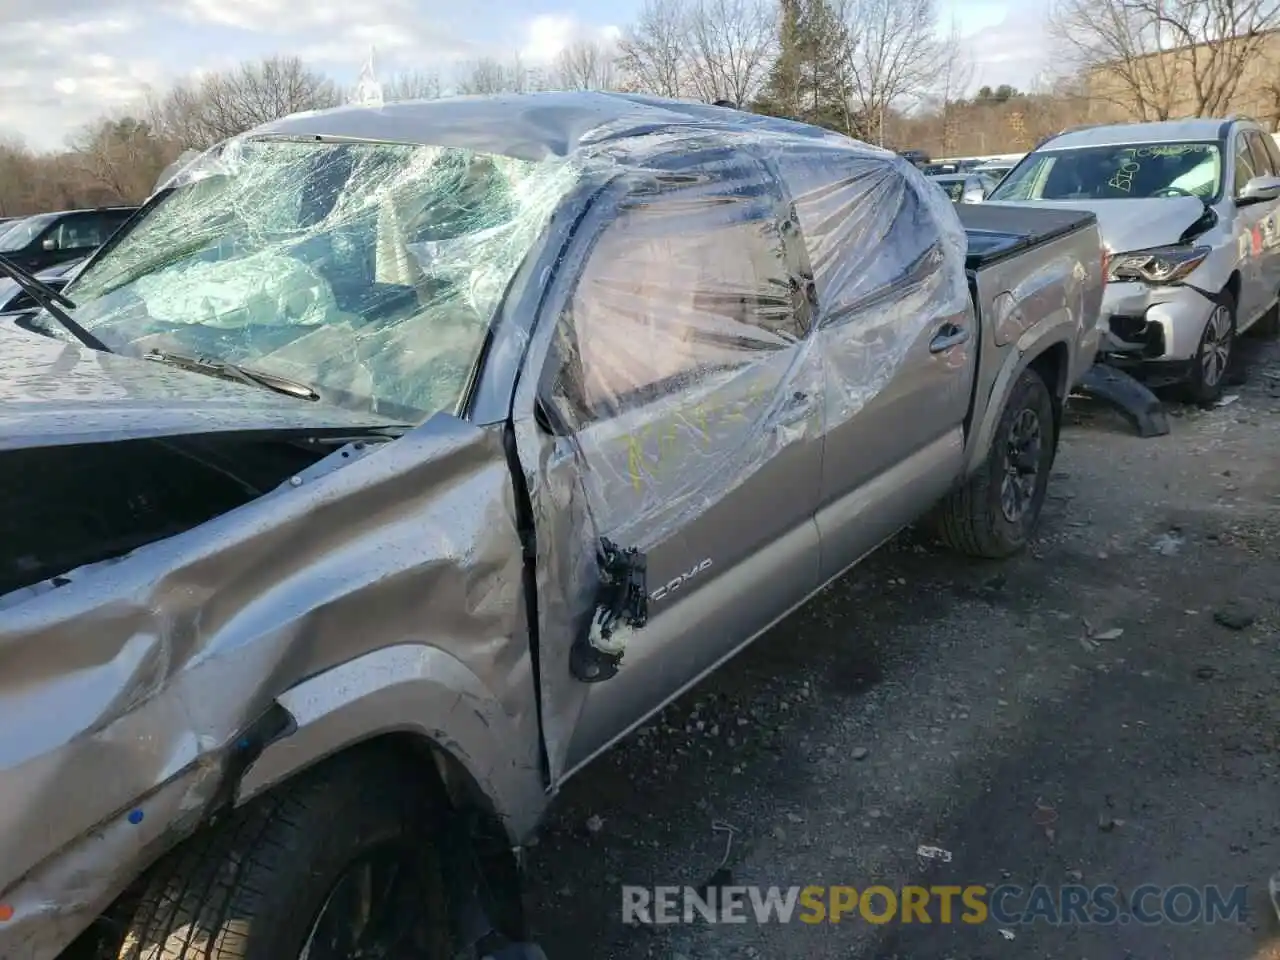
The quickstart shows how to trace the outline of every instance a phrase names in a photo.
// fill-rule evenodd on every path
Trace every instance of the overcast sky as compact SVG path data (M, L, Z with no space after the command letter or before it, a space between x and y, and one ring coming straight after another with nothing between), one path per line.
M159 88L179 77L275 53L295 54L344 81L353 81L373 45L379 74L402 69L438 69L448 78L449 64L489 55L506 59L517 51L530 63L546 62L575 37L609 35L634 18L642 0L305 0L0 0L0 138L18 137L36 149L60 146L74 130L105 112L119 112L136 103L148 86ZM973 84L1028 86L1049 64L1042 29L1044 0L943 0L942 20L950 22L952 7L976 67Z

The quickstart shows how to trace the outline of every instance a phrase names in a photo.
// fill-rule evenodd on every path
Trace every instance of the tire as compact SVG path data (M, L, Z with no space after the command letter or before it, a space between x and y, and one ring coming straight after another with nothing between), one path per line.
M1056 428L1053 398L1041 375L1031 368L1021 373L1003 410L986 459L964 485L952 492L939 506L935 523L939 537L949 548L969 556L1002 560L1024 549L1039 520L1056 451ZM1015 464L1010 461L1016 443L1030 426L1038 438L1033 448L1022 451L1023 465L1017 476L1022 482L1013 484ZM1005 513L1006 477L1021 495L1011 516Z
M447 960L451 949L443 877L431 840L431 791L414 780L396 754L371 749L337 757L232 813L227 820L192 837L154 867L124 933L119 960L298 960L322 915L332 918L351 888L338 884L365 857L392 851L405 866L398 875L415 881L404 895L391 895L391 884L380 884L377 873L370 873L371 902L409 903L417 917L389 951L378 956ZM346 953L324 949L337 938L325 935L319 928L307 960L326 960Z
M1188 402L1208 406L1221 398L1227 381L1227 375L1232 359L1236 330L1236 299L1229 290L1223 290L1219 295L1214 308L1206 322L1182 392Z

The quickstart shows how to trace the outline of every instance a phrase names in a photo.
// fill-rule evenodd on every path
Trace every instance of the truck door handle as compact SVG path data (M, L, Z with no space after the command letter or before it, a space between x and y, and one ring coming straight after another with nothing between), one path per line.
M935 354L949 350L968 341L970 337L969 330L953 324L945 324L930 342L930 352Z

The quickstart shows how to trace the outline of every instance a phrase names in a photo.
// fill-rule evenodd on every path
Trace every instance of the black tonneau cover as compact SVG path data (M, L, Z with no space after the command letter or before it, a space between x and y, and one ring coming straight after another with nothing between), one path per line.
M1096 222L1096 215L1088 211L980 203L976 204L957 204L956 209L968 238L966 265L968 269L975 270L1067 234Z

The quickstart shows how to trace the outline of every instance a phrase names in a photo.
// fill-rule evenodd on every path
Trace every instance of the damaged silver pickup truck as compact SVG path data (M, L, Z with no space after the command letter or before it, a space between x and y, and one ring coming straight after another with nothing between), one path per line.
M1096 352L1103 263L1095 219L1085 212L954 207L902 158L810 127L714 107L608 94L546 94L341 109L282 119L220 146L183 171L36 316L0 332L0 446L5 508L0 556L0 958L141 957L175 960L481 956L496 940L525 938L516 856L566 778L899 530L932 511L943 539L967 554L1001 558L1026 544L1045 496L1064 400Z

